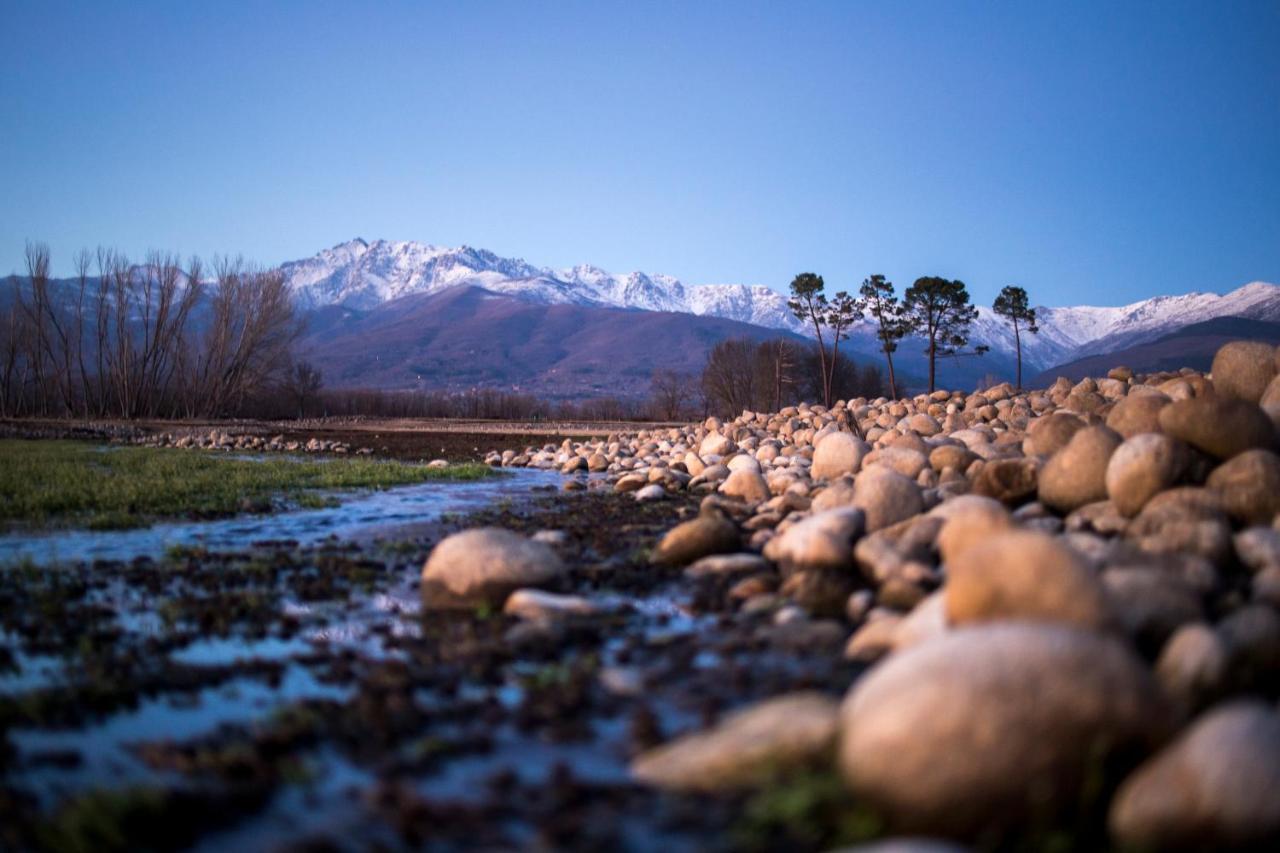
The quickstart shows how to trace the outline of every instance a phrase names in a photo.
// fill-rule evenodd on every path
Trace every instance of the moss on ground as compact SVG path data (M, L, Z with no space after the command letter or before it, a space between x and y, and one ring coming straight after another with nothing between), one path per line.
M156 520L178 517L220 517L247 511L267 511L282 505L325 506L332 500L323 490L389 487L435 481L467 481L492 476L493 470L482 464L455 465L441 470L393 461L351 458L318 460L265 456L260 459L230 458L214 452L144 447L109 448L85 442L41 440L0 440L0 524L22 523L40 526L87 526L96 530L145 526Z

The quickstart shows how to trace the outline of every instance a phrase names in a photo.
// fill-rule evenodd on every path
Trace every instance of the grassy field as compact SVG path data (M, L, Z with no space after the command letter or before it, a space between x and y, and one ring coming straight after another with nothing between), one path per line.
M356 488L381 488L440 480L473 480L492 475L491 469L481 464L455 465L443 470L391 461L345 458L320 461L266 456L258 461L199 451L134 447L110 448L95 444L70 441L0 440L0 525L20 523L49 526L87 526L98 530L144 526L158 519L225 516L245 511L265 511L283 504L316 506L324 503L323 491Z

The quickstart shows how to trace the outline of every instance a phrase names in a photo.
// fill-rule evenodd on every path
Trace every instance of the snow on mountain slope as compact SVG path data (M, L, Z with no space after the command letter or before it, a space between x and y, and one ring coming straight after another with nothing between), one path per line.
M335 305L366 311L404 295L436 292L465 283L535 302L679 312L722 318L810 334L810 330L789 312L784 295L761 285L723 284L687 285L670 276L638 272L615 274L587 264L555 271L466 246L451 248L413 242L356 239L325 250L311 258L281 265L304 308ZM1158 297L1119 307L1078 306L1038 308L1040 333L1023 336L1023 360L1030 369L1042 369L1090 354L1105 353L1153 339L1183 325L1223 316L1239 316L1262 320L1280 320L1280 286L1255 281L1225 295L1202 293ZM1007 323L986 306L979 306L979 316L970 329L970 344L986 344L996 353L1013 354L1015 341ZM869 323L854 329L854 343L869 352L877 349Z

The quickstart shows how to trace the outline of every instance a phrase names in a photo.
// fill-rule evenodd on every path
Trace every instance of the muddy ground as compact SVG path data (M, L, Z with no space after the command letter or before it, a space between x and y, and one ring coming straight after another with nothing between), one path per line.
M287 542L252 544L233 554L174 553L163 559L0 572L0 848L13 849L351 849L819 849L872 834L827 772L818 770L749 796L664 795L631 783L626 764L635 752L758 698L807 687L841 697L859 670L840 655L846 631L821 619L776 626L771 613L736 613L727 591L741 576L696 582L648 563L648 550L665 530L697 508L692 498L645 504L608 492L553 493L440 523L415 538L360 547L337 541L306 549ZM562 589L621 603L623 611L541 626L491 612L422 613L417 601L417 573L434 543L450 531L491 523L524 532L558 528L568 535L560 549L573 570Z

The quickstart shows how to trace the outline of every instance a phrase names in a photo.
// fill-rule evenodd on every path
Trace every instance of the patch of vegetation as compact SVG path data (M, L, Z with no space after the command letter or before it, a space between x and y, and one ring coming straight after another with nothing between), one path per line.
M482 464L465 464L436 469L393 461L341 458L321 461L265 456L259 460L228 458L200 451L141 447L106 448L85 442L0 440L0 523L25 523L44 526L87 526L94 530L145 526L159 519L179 517L221 517L247 511L263 511L291 504L312 507L332 505L332 496L315 493L327 490L389 487L435 481L469 481L495 475L494 469Z
M809 770L777 774L773 782L752 793L743 805L733 834L737 843L743 850L766 850L798 847L822 849L862 843L878 837L883 831L883 824L870 810L851 802L849 794L834 768L814 768Z

